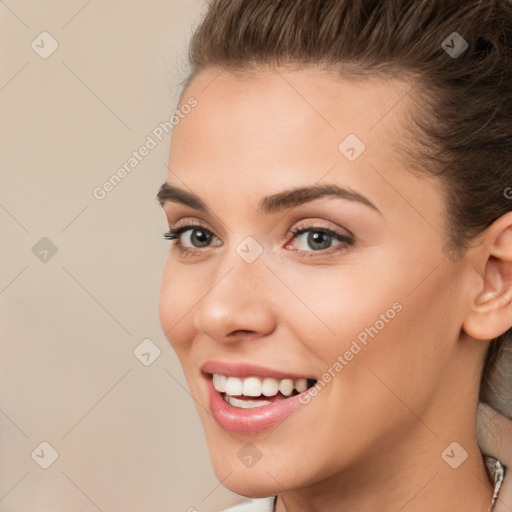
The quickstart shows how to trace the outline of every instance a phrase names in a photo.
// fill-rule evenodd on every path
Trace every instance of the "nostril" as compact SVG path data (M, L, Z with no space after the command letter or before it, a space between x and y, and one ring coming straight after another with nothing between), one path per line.
M245 336L249 335L254 334L254 331L242 329L238 330L236 330L231 332L229 335L231 337L236 338L240 336Z

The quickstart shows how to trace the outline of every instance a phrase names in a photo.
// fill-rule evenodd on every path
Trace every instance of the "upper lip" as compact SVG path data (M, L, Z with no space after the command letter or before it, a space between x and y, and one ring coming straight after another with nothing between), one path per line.
M235 363L216 361L207 361L201 366L201 370L206 373L213 374L217 374L242 378L253 376L268 377L278 379L292 379L294 380L304 378L316 380L315 377L307 375L292 373L247 363Z

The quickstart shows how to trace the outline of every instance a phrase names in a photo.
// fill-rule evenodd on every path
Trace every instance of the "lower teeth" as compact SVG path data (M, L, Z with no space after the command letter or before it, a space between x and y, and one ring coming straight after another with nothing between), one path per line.
M224 392L221 395L224 401L230 405L234 407L241 408L253 408L265 406L270 404L288 399L299 394L299 392L294 389L290 396L285 396L280 393L272 397L272 401L267 400L263 399L259 399L256 397L249 397L242 399L231 396Z
M273 402L266 400L254 400L256 399L248 400L241 400L234 397L228 395L224 392L223 397L224 401L228 403L229 405L240 408L252 408L259 407L271 404Z

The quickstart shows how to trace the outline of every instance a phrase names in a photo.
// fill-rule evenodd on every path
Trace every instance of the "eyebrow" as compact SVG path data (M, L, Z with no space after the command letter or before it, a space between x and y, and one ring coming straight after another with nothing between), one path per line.
M320 184L290 189L265 197L259 202L257 212L268 214L279 212L288 208L294 208L306 203L325 197L335 197L350 201L358 202L369 207L382 215L380 211L369 199L355 191L332 184ZM193 193L164 182L161 186L156 197L162 208L166 202L173 202L182 204L196 210L209 214L212 214L207 206L198 196Z

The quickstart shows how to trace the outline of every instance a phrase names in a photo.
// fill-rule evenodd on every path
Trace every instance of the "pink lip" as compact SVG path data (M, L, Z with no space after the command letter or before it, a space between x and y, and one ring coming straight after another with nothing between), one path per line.
M201 366L201 370L206 373L213 374L217 374L241 378L253 376L264 377L269 377L277 379L284 379L288 378L294 380L302 378L313 379L317 379L313 376L309 376L289 373L246 363L231 363L216 361L207 361Z
M282 401L259 407L246 409L239 408L232 406L225 402L221 394L213 387L213 378L205 378L208 390L209 402L209 407L214 418L221 428L229 432L241 434L253 434L273 427L283 420L301 405L299 397L308 390Z

